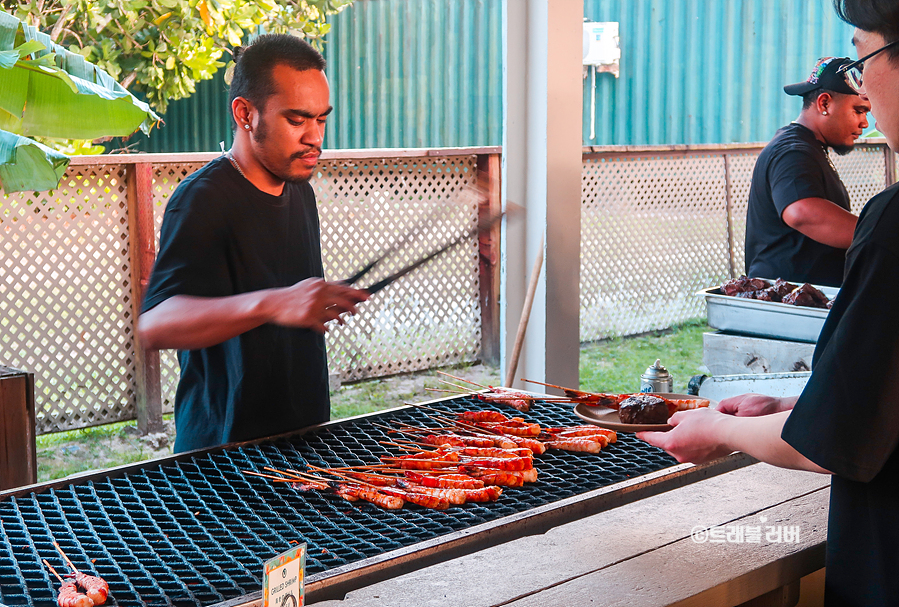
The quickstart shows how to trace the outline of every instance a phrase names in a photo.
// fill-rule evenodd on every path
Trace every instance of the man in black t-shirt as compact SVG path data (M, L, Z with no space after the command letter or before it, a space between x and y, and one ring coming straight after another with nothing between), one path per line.
M899 276L899 184L894 184L870 200L862 211L847 258L845 280L816 344L811 379L799 397L777 398L751 394L722 400L717 409L677 413L668 421L674 427L669 433L643 432L637 436L672 453L680 461L702 463L738 450L778 466L832 474L826 557L825 605L871 607L899 605L899 429ZM899 4L894 0L835 0L839 15L857 27L853 40L861 60L844 66L849 81L870 100L877 125L893 151L899 151Z
M176 452L269 436L329 420L328 372L323 332L344 313L354 313L356 304L368 298L366 292L323 280L317 207L310 180L320 155L326 119L331 110L323 57L304 41L289 35L267 35L237 54L230 95L235 134L232 150L182 181L167 205L160 236L160 247L139 320L139 334L144 348L178 348L181 374L175 400Z
M783 87L786 93L803 97L803 108L797 120L779 130L759 156L753 172L748 203L745 252L746 275L839 287L842 281L846 250L851 242L857 218L851 214L849 196L828 155L828 146L841 155L851 151L855 141L868 126L866 116L871 104L853 90L836 70L850 59L827 57L819 60L807 81Z

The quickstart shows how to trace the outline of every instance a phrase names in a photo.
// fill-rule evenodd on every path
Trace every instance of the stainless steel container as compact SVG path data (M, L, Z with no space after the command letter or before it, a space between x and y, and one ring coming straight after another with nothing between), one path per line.
M815 343L830 310L788 305L783 303L754 300L725 296L717 286L700 291L698 294L706 299L708 322L711 327L724 331L766 338L779 339ZM837 295L840 289L817 286L831 300Z
M645 372L640 377L641 381L640 388L640 392L667 393L673 392L673 378L666 368L661 365L660 359L657 359L653 365L647 368Z

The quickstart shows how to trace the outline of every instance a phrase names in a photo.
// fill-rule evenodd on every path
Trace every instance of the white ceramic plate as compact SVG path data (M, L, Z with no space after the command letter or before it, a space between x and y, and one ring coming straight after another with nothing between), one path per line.
M627 424L620 421L618 411L604 407L592 407L581 403L574 406L574 413L584 421L604 428L618 432L632 433L644 431L666 431L672 428L667 424ZM710 400L693 395L670 393L653 393L654 395L670 399ZM717 401L710 401L709 407L717 407Z

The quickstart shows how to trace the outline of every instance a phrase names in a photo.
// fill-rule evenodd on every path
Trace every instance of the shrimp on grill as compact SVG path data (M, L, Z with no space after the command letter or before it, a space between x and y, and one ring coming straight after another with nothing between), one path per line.
M455 388L455 390L437 390L446 391L473 397L487 403L506 405L523 412L529 411L530 407L539 397L505 387L497 387L481 384L440 371L438 373L481 389L481 392L473 392L466 386L443 380L438 380Z
M550 448L574 452L599 453L607 443L602 443L594 439L594 437L577 437L573 438L559 438L546 443ZM605 437L600 437L605 441Z
M464 456L475 457L496 457L501 458L524 457L530 457L534 454L530 449L518 447L511 449L505 449L493 447L486 447L482 448L476 447L464 447L456 450L459 453Z
M477 489L460 489L465 492L465 497L467 502L489 502L498 500L503 491L500 486L492 485Z
M525 437L512 435L505 437L519 447L527 448L533 452L536 456L546 452L547 448L541 441L531 437Z
M509 406L521 412L528 412L532 403L538 399L535 396L512 390L506 388L489 386L487 390L472 395L482 401L494 404L500 404Z
M508 471L521 471L528 470L533 468L533 459L529 457L501 458L491 458L473 458L464 460L464 464L474 466L481 468L487 468Z
M514 418L505 422L477 422L473 425L489 430L509 435L531 437L539 435L542 430L538 423L530 423L526 422L521 418Z
M75 583L83 589L86 596L92 601L94 605L102 605L107 599L109 592L109 588L107 582L100 577L86 574L78 570L63 551L57 542L53 542L53 544L63 558L67 565L74 573Z
M508 418L500 412L484 410L477 411L468 411L454 414L461 420L468 422L501 422L508 421Z
M431 496L446 500L450 505L460 505L466 503L466 496L464 490L455 488L437 488L421 485L410 481L400 480L396 486L409 492L414 493Z
M405 476L414 482L427 487L440 488L479 489L484 487L484 481L461 474L444 474L436 476L425 475L414 471L405 471Z
M456 464L460 461L460 457L458 453L452 452L425 452L396 457L381 457L382 461L389 462L394 465L404 469L428 469L452 466Z
M395 510L403 508L405 496L393 493L389 493L391 489L385 488L380 491L357 485L342 483L334 483L336 493L342 497L348 495L374 504L389 510Z
M608 444L617 442L617 435L614 431L591 425L580 425L579 426L552 428L547 428L543 431L549 436L572 438L577 437L600 436L606 436Z
M470 436L463 436L452 433L436 435L432 434L422 438L423 443L438 446L450 446L463 447L467 446L476 447L491 447L495 444L492 439Z
M526 382L554 388L562 390L569 401L585 404L589 406L616 408L619 403L631 395L629 394L594 393L572 389L561 386L525 379L521 380Z
M95 603L90 597L80 591L77 586L75 581L65 581L47 561L43 559L44 564L57 578L61 583L58 593L57 600L59 607L93 607Z
M79 591L74 581L66 581L60 587L58 593L57 602L60 607L93 607L95 604L92 599L85 594Z
M431 509L442 510L449 508L450 504L446 499L421 493L400 490L393 488L383 488L379 491L386 497L390 497L407 502Z
M518 487L527 482L535 482L538 477L537 468L521 471L508 471L484 468L469 464L464 464L459 466L460 471L473 477L483 480L485 484Z

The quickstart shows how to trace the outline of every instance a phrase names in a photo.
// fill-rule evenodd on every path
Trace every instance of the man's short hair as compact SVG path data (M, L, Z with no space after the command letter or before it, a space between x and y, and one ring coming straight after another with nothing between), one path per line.
M802 109L805 110L815 105L819 96L824 93L830 94L833 98L839 93L825 89L816 89L806 93L802 97L803 100Z
M260 110L264 109L266 101L276 92L276 84L272 76L274 66L285 65L298 71L315 70L324 71L326 63L322 55L307 42L295 36L284 34L268 34L260 36L250 45L236 49L234 53L235 64L229 92L229 106L237 96L245 98ZM232 126L236 129L236 124L232 114Z
M841 19L861 30L881 34L886 44L899 40L899 2L895 0L833 0L834 8ZM899 60L899 44L885 51L894 60Z

